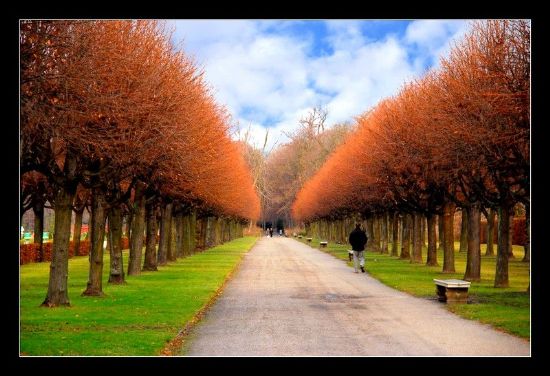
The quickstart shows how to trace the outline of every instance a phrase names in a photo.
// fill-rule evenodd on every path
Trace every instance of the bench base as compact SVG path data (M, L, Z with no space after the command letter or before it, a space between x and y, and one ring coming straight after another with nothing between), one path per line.
M451 303L467 303L468 293L468 287L448 287L436 285L436 291L438 296L438 300L442 302Z

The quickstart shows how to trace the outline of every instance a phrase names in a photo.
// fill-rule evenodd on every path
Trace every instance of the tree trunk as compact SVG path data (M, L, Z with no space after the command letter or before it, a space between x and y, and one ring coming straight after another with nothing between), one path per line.
M144 229L145 225L145 203L146 199L144 193L144 189L142 184L138 184L135 189L134 200L132 211L132 220L130 244L130 249L128 271L128 275L137 275L141 274Z
M462 208L461 213L461 224L460 245L459 252L467 252L468 250L468 209L466 208Z
M110 253L110 274L108 283L117 284L121 284L125 283L125 277L123 264L122 243L122 210L119 206L115 206L110 209L108 214Z
M379 216L377 213L373 218L373 251L376 252L381 252L380 241L380 221Z
M453 226L454 218L455 204L448 202L444 204L443 225L444 254L443 273L455 273L454 250L454 230Z
M422 248L427 247L428 245L426 242L426 241L428 234L428 221L427 223L426 218L423 214L420 218L420 228L422 229L421 236L420 240L422 244Z
M75 212L75 221L73 231L73 243L74 255L79 257L80 253L80 242L81 232L83 213L84 209Z
M318 220L320 221L317 221L318 225L318 237L316 238L322 238L323 234L323 224L322 220ZM313 236L310 234L308 235L306 231L306 236L311 237ZM232 226L233 223L231 219L230 226ZM231 233L233 229L231 227L231 231Z
M94 188L92 194L91 232L91 250L89 256L90 265L89 266L89 277L86 290L81 294L84 296L103 296L102 285L103 259L103 246L105 235L106 216L105 209L106 203L104 193L99 188Z
M388 248L388 222L387 213L383 213L381 217L381 253L385 254L389 253Z
M526 204L525 207L526 212L525 227L525 234L524 253L524 257L521 262L530 262L530 204Z
M38 261L40 262L44 261L43 239L44 217L44 202L41 200L36 200L33 205L34 219L34 244L38 244Z
M437 256L436 235L436 215L428 214L427 219L428 240L427 259L427 266L438 266Z
M91 216L91 212L90 212L89 208L86 207L85 210L88 214L88 228L85 234L85 240L88 241L90 240L90 232L91 224L90 220ZM88 253L89 255L89 250Z
M160 233L159 246L158 250L157 259L158 265L166 265L168 260L168 250L170 241L172 209L172 203L166 203L161 206L161 214Z
M367 227L368 237L369 241L368 242L369 246L368 249L374 252L375 250L374 245L375 241L374 230L374 215L372 215L366 219L367 223Z
M227 241L226 236L226 232L225 234L226 228L226 219L222 217L220 219L220 239L221 243L225 243ZM251 231L252 227L252 225L250 225L249 229L249 233Z
M511 217L510 216L511 206L501 205L498 210L498 239L496 263L496 270L494 287L509 287L508 265L509 253L509 247L510 227L509 225Z
M213 237L214 231L214 221L213 217L207 217L206 220L206 237L205 241L206 245L206 248L211 248L214 244L214 235Z
M347 231L346 233L347 228L347 224L348 220L346 219L344 219L341 224L342 228L341 226L340 240L340 244L344 244L346 243Z
M399 232L399 215L396 211L393 214L392 236L392 246L391 255L394 256L398 256L398 246L399 238L398 240Z
M126 217L126 233L125 231L126 237L130 240L131 238L131 234L132 220L133 216L132 213L128 213Z
M392 244L393 234L393 212L390 216L390 213L388 212L386 213L387 223L387 235L388 247L388 252L389 250L391 242Z
M439 214L438 217L438 251L443 251L444 247L444 228L443 224L444 222L444 218L443 214Z
M170 233L168 246L167 253L167 259L172 262L177 261L176 246L176 217L172 214L170 221Z
M52 254L47 295L42 305L47 307L64 306L70 306L67 287L68 275L68 255L70 240L70 232L72 212L72 204L76 191L76 184L75 187L62 187L57 190L55 201L54 236L52 248Z
M200 218L196 221L198 221L197 226L197 233L198 237L197 241L198 247L202 252L206 247L206 239L207 219L205 218Z
M157 271L157 253L156 255L157 247L157 206L156 202L151 202L146 205L146 244L144 262L142 271Z
M223 239L224 243L230 241L229 237L228 228L228 220L229 219L225 218L223 220L223 226L222 230L223 234Z
M208 217L206 217L201 219L200 232L200 242L201 246L200 247L203 252L207 248L207 239L208 231L207 233L208 227ZM235 230L235 237L237 237L236 234L236 227Z
M413 227L413 250L411 260L412 263L422 263L422 226L421 224L422 220L422 215L419 213L414 213L413 220L414 220Z
M196 218L196 222L194 235L195 243L195 251L199 253L201 249L202 251L202 218ZM193 236L193 232L191 235Z
M488 213L487 222L487 235L486 237L487 241L486 256L493 256L494 254L494 231L495 217L496 213L494 209L490 208Z
M191 219L189 214L186 215L182 217L182 235L183 255L186 256L191 255L192 248L191 247L190 231L191 223Z
M468 238L467 257L465 274L463 279L469 281L473 281L477 282L480 281L481 258L480 243L480 205L478 201L466 209L468 218Z
M308 234L313 234L313 237L320 238L320 225L319 221L316 221L312 223L314 224L307 224L306 231L306 236L308 233L307 231L311 229L311 232ZM228 222L229 224L231 223L229 222Z
M214 241L215 245L217 245L221 244L221 235L220 233L221 227L220 223L221 219L217 217L216 217L214 225L215 225L214 234Z
M190 228L189 232L190 234L189 238L190 244L190 249L191 253L195 253L197 248L196 241L197 224L197 220L196 211L193 210L191 213L190 220Z
M513 253L513 238L514 230L513 232L514 225L513 227L515 213L514 212L514 207L513 205L509 211L509 235L508 239L509 243L508 248L508 257L511 258L515 258L514 254Z
M176 258L180 258L184 256L183 245L183 214L180 210L174 218L175 236L175 250Z
M410 214L403 214L402 237L402 244L400 258L403 259L410 259L410 255L411 225Z

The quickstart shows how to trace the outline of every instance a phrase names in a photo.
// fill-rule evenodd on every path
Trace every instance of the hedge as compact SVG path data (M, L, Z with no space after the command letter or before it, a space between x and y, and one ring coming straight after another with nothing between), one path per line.
M21 244L20 247L20 265L35 262L39 262L39 244ZM84 256L89 254L90 246L90 240L81 240L79 248L79 255ZM52 242L46 242L48 243L43 243L44 261L51 261ZM125 236L122 240L122 249L126 249L129 248L129 240ZM74 245L73 241L70 241L69 252L69 258L74 257Z
M525 217L513 218L513 234L512 241L514 245L525 245L526 238L525 225ZM486 243L487 233L487 222L482 220L480 230L480 243ZM498 222L499 221L495 220L494 231L493 237L495 246L497 244L498 228Z

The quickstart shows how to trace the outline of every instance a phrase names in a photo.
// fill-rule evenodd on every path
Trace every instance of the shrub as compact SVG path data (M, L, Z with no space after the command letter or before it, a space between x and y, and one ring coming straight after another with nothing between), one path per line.
M20 244L20 265L35 262L39 262L39 244ZM51 261L52 245L53 245L52 241L47 243L43 243L43 249L44 259L41 261ZM79 248L79 255L84 256L89 254L90 246L90 240L81 240ZM75 255L74 248L74 244L72 240L69 245L69 259ZM129 242L128 238L124 237L122 239L122 249L127 249L129 246Z
M520 217L518 218L514 218L513 220L512 241L514 245L525 245L526 238L525 227L525 217ZM487 243L487 222L482 220L480 230L480 243ZM494 232L493 237L495 246L497 244L498 228L498 222L499 221L495 220Z

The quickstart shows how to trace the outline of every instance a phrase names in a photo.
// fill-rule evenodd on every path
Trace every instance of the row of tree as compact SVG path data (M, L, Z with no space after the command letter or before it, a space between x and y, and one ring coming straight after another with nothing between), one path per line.
M148 270L184 254L186 238L191 240L195 218L200 221L198 233L208 234L207 228L221 227L217 233L236 233L238 226L259 216L259 203L250 172L239 145L230 138L230 118L225 109L217 104L203 78L203 73L181 49L173 46L163 24L156 21L22 21L20 25L20 83L21 127L20 135L21 213L27 208L48 201L55 210L55 226L48 292L43 306L70 305L67 290L69 243L72 211L77 212L75 230L80 229L78 219L87 201L91 209L90 238L91 243L89 280L84 295L102 295L103 241L108 216L111 259L118 260L115 282L122 278L120 241L123 216L131 224L128 275L139 274L142 269ZM157 216L160 220L159 248L156 254ZM169 247L171 234L175 237L176 248ZM141 254L147 232L145 257Z
M304 185L293 205L293 215L304 222L333 221L348 217L368 218L371 224L388 215L394 222L403 221L403 230L412 232L412 261L421 262L421 216L427 216L428 238L428 264L436 263L436 216L441 216L444 257L443 272L455 272L453 222L455 210L458 206L467 218L467 266L464 279L475 281L480 279L480 212L498 211L498 240L495 287L508 287L508 256L510 252L510 215L517 202L526 207L528 229L530 195L529 178L530 96L530 22L521 20L473 21L469 33L453 47L448 57L441 59L439 68L428 72L421 78L405 85L396 96L381 101L375 108L357 118L357 129L331 156L315 176ZM409 236L405 235L402 243L407 243Z
M366 249L375 252L390 254L405 259L410 259L414 263L413 255L411 251L414 222L411 213L387 212L383 215L364 218L361 222L363 227L367 231L369 239ZM341 244L347 243L349 233L354 229L357 222L360 218L345 217L340 219L320 219L306 224L305 229L307 235ZM529 245L526 234L518 231L527 231L523 218L525 214L522 209L522 205L517 205L514 215L519 216L517 223L510 221L509 252L509 258L515 257L512 251L512 244L524 245L525 251L522 262L530 262ZM421 215L419 242L422 248L437 244L437 250L443 250L443 215L437 215L437 231L429 234L427 216ZM493 209L488 209L486 222L482 229L481 237L486 244L485 256L495 256L495 245L498 238L498 233L495 234L497 219L497 212ZM453 235L455 241L459 241L458 252L467 253L468 247L468 219L466 210L456 211L454 220L459 217L461 221L457 223L460 228L458 232ZM425 264L433 266L438 266L435 251L431 249ZM427 242L428 235L434 236L430 243ZM453 232L457 229L455 225Z
M329 111L319 106L314 108L305 116L300 119L298 129L291 133L286 134L290 141L282 145L269 154L265 162L265 175L264 173L266 196L262 214L266 220L275 223L280 219L285 227L293 227L291 212L291 207L299 190L304 184L323 164L332 151L340 144L347 134L351 132L352 126L345 124L334 124L329 127L326 121Z

